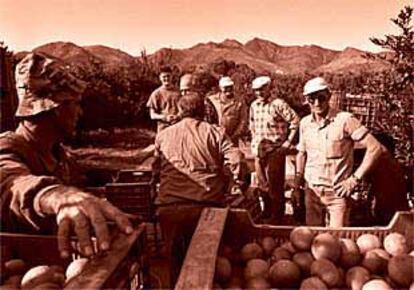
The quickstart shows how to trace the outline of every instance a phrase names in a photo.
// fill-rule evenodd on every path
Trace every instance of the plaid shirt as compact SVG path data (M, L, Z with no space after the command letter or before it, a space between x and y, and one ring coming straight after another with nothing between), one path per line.
M276 127L276 123L281 122L287 122L289 130L298 130L300 119L296 113L286 102L279 98L271 100L272 99L267 100L257 99L250 105L249 128L252 134L252 143L251 141L252 153L256 156L258 156L258 148L260 143L265 140L281 145L286 140L287 132L280 132Z

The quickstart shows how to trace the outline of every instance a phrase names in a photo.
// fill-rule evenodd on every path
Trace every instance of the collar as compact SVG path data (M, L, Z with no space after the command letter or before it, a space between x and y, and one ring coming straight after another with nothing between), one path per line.
M16 128L16 133L23 137L30 145L34 151L36 151L45 168L48 172L54 172L57 166L58 162L56 158L56 156L54 156L53 152L47 152L47 150L45 150L45 147L39 140L31 131L24 123L20 123L17 129ZM58 148L61 144L57 144Z
M327 114L320 122L321 125L320 126L321 128L327 125L333 121L337 115L339 111L336 109L331 107L330 106ZM311 122L319 124L318 123L315 119L314 114L311 114Z
M260 105L264 105L269 104L274 100L270 98L270 97L266 99L258 98L256 99L256 103Z

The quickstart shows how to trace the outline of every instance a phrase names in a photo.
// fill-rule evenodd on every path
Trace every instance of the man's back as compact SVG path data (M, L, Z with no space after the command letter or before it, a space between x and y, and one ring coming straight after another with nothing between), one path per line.
M190 118L186 118L178 123L165 129L157 136L155 144L160 160L160 190L157 203L162 204L178 202L200 202L221 204L224 200L224 189L223 174L224 164L227 163L232 166L235 173L239 171L241 156L240 152L223 133L222 129L206 122Z

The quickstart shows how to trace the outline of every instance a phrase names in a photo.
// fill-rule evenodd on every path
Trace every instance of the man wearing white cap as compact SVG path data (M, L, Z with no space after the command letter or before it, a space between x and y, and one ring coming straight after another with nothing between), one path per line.
M306 221L307 225L324 225L326 212L330 227L341 227L347 225L348 219L348 199L355 188L385 149L380 144L368 131L351 113L339 111L329 106L329 102L331 95L328 85L323 78L318 77L308 81L305 85L303 93L311 110L311 114L302 119L300 123L300 140L298 145L297 164L297 171L295 181L296 188L303 186L306 180L305 193ZM366 148L366 153L360 166L353 173L353 150L355 142Z
M252 152L255 156L255 169L258 182L258 186L261 191L264 198L264 216L270 218L269 222L277 224L282 222L285 210L284 188L285 174L285 158L286 152L291 146L294 137L297 131L299 123L299 117L294 111L286 102L279 98L271 99L271 79L267 76L260 76L253 80L252 87L257 98L250 106L249 126L252 136Z
M234 95L234 83L230 77L226 76L219 79L219 84L220 92L209 96L208 97L217 112L218 118L218 124L224 129L226 134L230 137L233 142L237 145L239 140L243 135L247 128L248 111L246 105L242 99L238 98Z

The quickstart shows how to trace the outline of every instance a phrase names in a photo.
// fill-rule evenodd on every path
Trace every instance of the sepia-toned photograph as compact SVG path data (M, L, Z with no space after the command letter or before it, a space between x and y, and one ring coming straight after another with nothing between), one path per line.
M165 289L190 290L225 289L371 290L414 289L414 2L409 0L19 0L0 0L0 289L44 290Z

